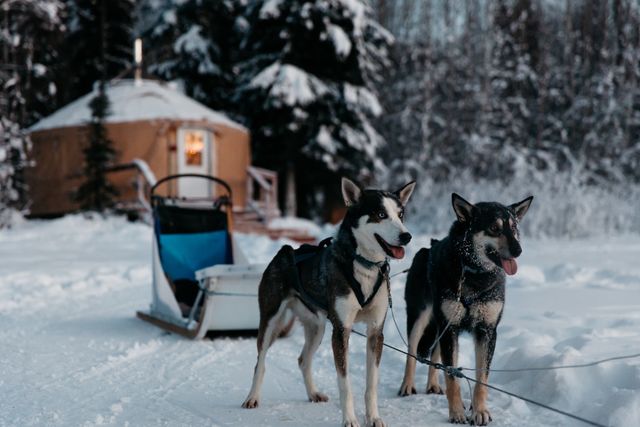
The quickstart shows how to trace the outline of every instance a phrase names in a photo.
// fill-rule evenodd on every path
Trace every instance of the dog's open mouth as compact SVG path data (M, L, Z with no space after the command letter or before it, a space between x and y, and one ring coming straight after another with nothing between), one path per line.
M487 252L488 257L497 265L503 269L507 275L512 275L516 274L518 267L515 258L505 258L500 255L497 251L493 249L489 249Z
M393 258L398 259L402 259L405 254L405 249L401 246L394 246L390 244L377 234L374 235L376 239L387 255Z

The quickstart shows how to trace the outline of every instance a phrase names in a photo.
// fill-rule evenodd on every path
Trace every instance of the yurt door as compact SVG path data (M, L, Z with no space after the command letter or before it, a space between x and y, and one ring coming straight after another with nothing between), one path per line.
M212 134L204 129L180 129L178 133L177 161L179 174L192 173L210 175L216 173L211 168L212 163L211 158ZM212 197L210 181L196 178L183 178L178 181L178 192L180 197Z

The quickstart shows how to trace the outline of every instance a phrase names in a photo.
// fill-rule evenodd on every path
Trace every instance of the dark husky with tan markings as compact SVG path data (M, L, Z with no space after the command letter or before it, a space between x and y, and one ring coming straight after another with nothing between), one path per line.
M342 194L348 209L345 217L333 242L304 263L296 262L296 256L300 254L287 245L280 250L265 270L259 288L260 325L257 342L258 354L251 391L242 406L249 409L258 406L265 369L266 352L283 326L285 313L289 308L303 324L306 341L298 360L309 400L313 402L327 402L328 397L316 389L312 377L312 358L322 339L327 318L333 326L332 345L338 381L344 426L353 427L359 425L355 413L351 388L347 373L347 359L349 338L353 322L365 322L367 326L366 388L365 397L367 426L381 427L385 425L379 415L377 400L378 369L383 345L383 328L388 306L388 258L403 258L405 245L412 239L403 223L404 209L416 183L407 184L397 191L363 190L344 177L342 183Z
M520 202L507 206L495 202L471 204L455 193L451 196L453 208L457 217L450 230L449 235L442 240L432 240L430 249L423 248L415 256L407 278L405 293L407 312L407 331L409 338L409 353L431 358L435 363L441 359L444 365L457 367L458 345L458 334L463 331L471 332L475 341L476 364L476 378L481 382L487 382L497 336L496 329L501 318L505 299L505 274L514 275L518 268L515 260L522 252L519 235L518 224L528 210L533 197L529 197ZM449 407L449 421L453 423L464 423L468 421L477 425L485 425L492 420L486 404L487 387L476 384L472 399L472 417L467 421L457 379L445 374L446 390ZM407 357L404 379L398 394L404 396L416 393L414 378L416 362L415 358ZM426 392L442 394L436 370L430 367Z

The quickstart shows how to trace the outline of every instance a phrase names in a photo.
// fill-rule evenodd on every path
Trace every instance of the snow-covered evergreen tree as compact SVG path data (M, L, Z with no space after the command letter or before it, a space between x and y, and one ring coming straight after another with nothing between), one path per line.
M24 130L29 125L42 116L51 111L55 104L56 85L52 82L55 63L58 59L57 43L64 29L62 19L64 12L64 5L58 0L15 0L3 3L0 7L0 188L0 210L12 209L24 212L28 207L27 187L25 181L24 172L29 163L27 158L30 142Z
M56 68L60 61L59 45L64 33L65 4L59 0L13 0L1 3L0 11L0 61L3 65L0 71L0 84L10 83L12 93L20 99L13 99L14 107L12 113L16 121L23 127L31 124L54 110L56 105L56 86L54 81Z
M297 185L298 214L318 213L316 194L330 195L322 204L328 207L336 200L337 178L341 175L348 175L361 180L369 180L378 164L376 154L383 141L370 120L381 113L376 90L383 68L388 64L388 49L393 37L375 21L366 2L359 0L299 0L295 1L261 0L249 4L243 22L247 30L240 47L243 61L239 64L240 84L236 99L251 127L255 158L258 164L277 170L290 194L293 176Z
M537 6L533 0L522 0L514 4L506 0L495 2L493 29L494 33L489 70L490 83L489 110L486 118L488 146L485 146L477 159L476 174L491 179L510 179L522 165L524 153L535 144L535 122L538 79L536 68L538 57L537 33L539 24Z
M65 67L61 67L58 80L61 103L66 104L91 91L96 81L103 79L109 79L124 75L132 67L134 38L133 32L135 13L135 0L67 0L68 17L67 22L68 31L63 43ZM107 66L103 67L102 49Z
M84 182L78 189L75 195L83 210L102 212L114 206L114 198L117 194L115 187L109 182L106 176L106 169L112 165L115 158L115 152L109 139L104 124L104 120L109 114L109 100L102 83L97 94L90 102L92 117L90 124L90 129L88 145L84 148Z
M382 99L387 112L380 121L380 131L389 143L384 155L394 159L391 165L394 186L411 176L422 175L421 180L445 181L453 175L459 175L463 169L472 170L475 163L468 161L484 131L481 120L486 97L483 88L486 79L482 60L486 54L482 36L482 29L477 21L477 10L468 7L464 16L465 27L461 35L462 39L445 37L441 39L425 38L425 43L398 43L394 55L395 63L388 84L384 86ZM458 18L459 11L450 10L443 20L451 22ZM430 30L425 27L424 32L429 35ZM426 14L427 26L431 21Z
M148 72L164 79L179 82L186 94L214 109L226 111L232 110L231 101L234 84L233 62L237 51L238 39L236 21L241 8L241 0L148 0L140 7L139 14L144 21L141 25L140 32L144 35L145 45L150 47L145 56ZM143 18L149 11L153 12L149 18Z
M12 211L20 211L26 208L24 200L21 200L21 196L27 190L24 187L24 180L20 178L20 174L27 165L27 153L30 147L30 141L27 135L21 130L19 125L6 117L0 116L0 229L9 224Z
M433 122L433 89L436 84L437 68L431 67L432 53L431 47L427 44L414 45L405 43L396 43L392 51L392 65L387 79L388 83L381 88L380 98L385 112L379 119L377 127L387 143L381 150L382 157L390 160L387 164L386 175L393 178L384 180L396 185L417 177L431 159L431 126Z

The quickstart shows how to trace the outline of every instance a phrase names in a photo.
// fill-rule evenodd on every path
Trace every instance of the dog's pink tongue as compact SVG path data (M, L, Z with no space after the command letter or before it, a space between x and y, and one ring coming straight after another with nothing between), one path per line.
M508 259L502 258L501 260L503 269L508 275L512 275L516 274L517 270L517 264L515 259L513 258Z
M394 258L398 259L402 259L403 258L405 254L405 250L404 247L398 246L390 246L390 249Z

